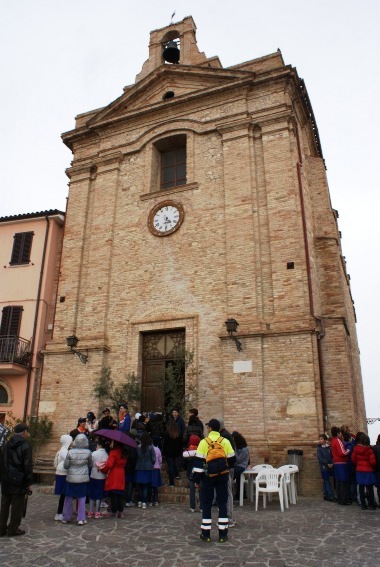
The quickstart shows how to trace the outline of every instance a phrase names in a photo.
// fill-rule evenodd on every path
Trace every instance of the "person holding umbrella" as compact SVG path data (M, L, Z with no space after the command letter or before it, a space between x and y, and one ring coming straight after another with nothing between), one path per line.
M97 431L97 435L112 440L111 450L108 458L105 464L95 463L101 472L108 473L105 484L105 491L108 492L111 500L111 511L113 517L123 518L125 481L125 466L127 463L127 452L125 446L137 448L137 444L130 436L125 434L119 430L113 430L101 429Z
M111 501L111 511L113 517L123 518L125 481L125 472L124 470L127 463L127 451L125 445L122 444L116 441L111 441L111 449L107 461L104 463L95 463L99 470L103 473L108 473L105 483L105 492L108 493Z

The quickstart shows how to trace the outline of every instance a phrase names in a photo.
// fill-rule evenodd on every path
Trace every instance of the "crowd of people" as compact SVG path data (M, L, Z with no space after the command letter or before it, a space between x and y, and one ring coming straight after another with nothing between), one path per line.
M88 518L98 519L103 517L124 518L124 507L137 506L142 509L158 505L158 489L163 485L161 473L162 457L166 459L168 475L168 486L172 487L179 478L181 470L186 470L189 486L189 503L191 513L199 509L202 513L201 539L209 541L211 525L211 506L217 503L219 511L218 528L220 541L226 541L229 527L235 526L233 507L234 499L238 499L240 476L249 463L249 451L244 437L238 432L229 433L225 428L223 418L213 419L206 424L208 436L204 437L204 426L200 419L196 408L190 409L187 425L181 415L178 407L174 407L165 425L160 413L136 414L132 420L126 405L122 404L119 408L118 419L113 419L109 408L104 408L102 419L97 420L93 412L89 412L86 418L79 418L75 429L61 437L61 447L57 452L55 460L56 472L55 492L59 497L55 520L67 523L73 519L73 498L76 502L78 525L86 524ZM219 446L220 453L219 462L222 469L212 473L213 462L206 462L211 453L210 444ZM108 431L120 431L136 441L136 447L115 438ZM233 483L236 479L236 495L233 494ZM85 508L86 498L89 504L87 514Z
M336 502L340 505L349 505L353 503L359 504L364 509L376 510L377 506L375 498L374 487L377 489L378 502L380 503L380 434L377 439L376 445L372 447L368 435L363 432L353 433L350 427L344 425L340 427L331 427L331 441L326 434L321 434L317 451L317 456L323 481L323 491L324 499L331 502ZM333 478L336 496L331 483Z
M54 458L55 474L55 493L58 497L57 509L54 519L63 523L72 522L75 514L77 524L84 525L91 519L97 519L106 517L123 518L125 508L136 506L142 509L159 505L159 489L163 484L161 473L163 455L166 459L168 474L168 487L172 487L180 477L180 472L185 469L189 486L189 506L191 513L199 509L202 513L201 538L208 542L211 526L211 505L216 504L219 510L218 529L219 541L226 541L229 527L234 526L232 481L236 477L237 483L247 463L248 448L243 436L237 432L229 433L224 427L223 417L210 420L206 425L207 434L195 408L191 409L186 424L178 407L174 407L165 425L160 413L141 414L137 413L132 421L126 404L121 404L116 420L112 417L110 409L105 407L99 420L93 412L88 412L86 417L80 417L74 429L60 437L60 445ZM0 535L21 536L26 532L20 529L22 514L21 505L32 482L32 466L31 447L27 440L28 432L25 424L16 425L13 437L5 446L2 456L2 469L24 468L28 456L29 473L24 475L16 490L18 497L8 496L7 478L2 474L2 500L0 516ZM21 447L19 456L13 449L13 445ZM214 463L210 456L213 452L217 455ZM219 469L214 473L215 462L219 465ZM11 523L7 522L11 511Z
M197 408L190 409L187 425L176 406L165 424L160 413L136 414L132 420L126 404L121 404L116 420L108 407L103 410L101 419L97 419L93 412L88 412L86 418L79 418L76 427L68 434L63 434L54 459L55 473L55 493L59 498L54 520L64 523L72 522L75 512L77 524L84 525L89 519L124 518L125 508L133 506L143 509L159 505L159 489L163 484L161 469L164 455L167 465L169 487L174 486L182 470L186 470L189 488L189 512L202 511L200 538L206 542L211 541L211 509L214 504L218 509L218 542L228 540L228 529L234 526L234 501L239 499L241 476L250 465L250 456L246 440L241 433L227 431L222 417L210 419L205 425L199 420ZM321 434L317 451L317 456L322 475L324 499L342 505L358 502L363 509L376 509L374 486L380 502L380 434L375 446L371 448L369 437L364 432L352 433L348 426L331 428L331 441L326 434ZM17 424L14 433L2 451L0 467L2 490L0 517L0 536L17 536L25 533L20 527L25 504L25 495L29 493L33 475L31 447L27 439L28 433L26 424Z

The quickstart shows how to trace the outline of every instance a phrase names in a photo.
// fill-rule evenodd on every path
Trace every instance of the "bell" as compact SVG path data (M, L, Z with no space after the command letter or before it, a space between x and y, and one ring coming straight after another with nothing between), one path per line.
M177 64L179 62L180 56L180 50L179 50L176 42L172 40L167 43L163 52L163 56L165 61L169 63Z

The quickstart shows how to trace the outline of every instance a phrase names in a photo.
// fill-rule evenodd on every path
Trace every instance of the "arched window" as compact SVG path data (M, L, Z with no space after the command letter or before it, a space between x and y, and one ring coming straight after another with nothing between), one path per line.
M0 386L0 404L7 404L8 402L8 393L6 389L1 385Z

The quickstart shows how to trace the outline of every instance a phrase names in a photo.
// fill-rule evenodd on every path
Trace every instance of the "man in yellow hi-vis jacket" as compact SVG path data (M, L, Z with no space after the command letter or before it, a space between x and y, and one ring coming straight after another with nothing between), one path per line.
M196 483L202 482L201 497L202 509L201 540L211 542L210 534L212 521L211 516L212 503L215 489L219 513L218 523L219 535L218 542L225 542L228 537L228 514L227 510L228 494L228 468L234 465L236 458L233 448L229 440L220 437L220 422L216 419L211 419L207 424L208 436L199 443L194 460L193 471L193 478ZM214 441L223 448L224 454L212 461L206 461L211 445Z

